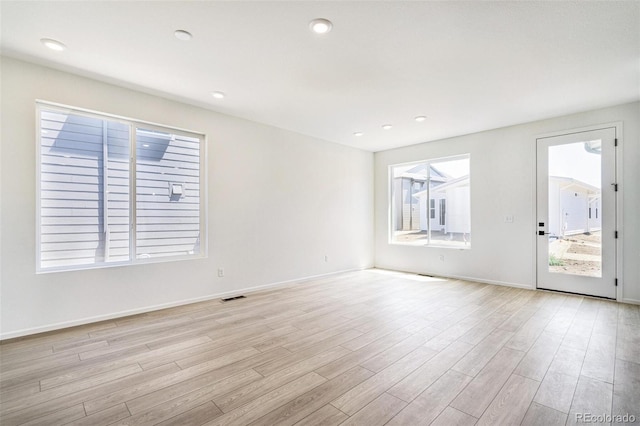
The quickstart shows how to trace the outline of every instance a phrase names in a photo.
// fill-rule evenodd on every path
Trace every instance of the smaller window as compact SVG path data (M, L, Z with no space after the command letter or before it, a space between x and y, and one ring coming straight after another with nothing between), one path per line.
M591 219L592 217L592 210L590 206L588 209L588 218Z
M466 154L458 156L390 166L391 192L390 242L414 245L430 245L457 248L470 248L470 156Z

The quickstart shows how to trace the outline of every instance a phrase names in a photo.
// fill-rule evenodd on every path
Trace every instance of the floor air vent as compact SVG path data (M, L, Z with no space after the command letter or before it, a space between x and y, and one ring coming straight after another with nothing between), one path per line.
M222 302L226 302L234 300L246 298L245 297L244 295L240 295L238 296L230 297L226 298L222 298L221 300Z

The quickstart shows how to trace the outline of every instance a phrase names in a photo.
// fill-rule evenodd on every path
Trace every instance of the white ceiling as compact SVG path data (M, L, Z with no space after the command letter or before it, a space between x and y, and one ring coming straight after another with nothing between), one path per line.
M233 115L366 150L377 151L638 100L640 96L640 2L535 2L325 1L255 2L233 1L69 1L1 1L1 46L3 54L115 83ZM333 30L322 37L309 31L308 21L321 17L333 21ZM65 52L53 52L39 43L41 38L54 38L68 45ZM175 29L185 29L195 36L190 42L179 41L172 35ZM209 93L222 90L228 97L216 101ZM412 118L423 114L429 118L420 124ZM391 130L382 130L381 125L394 124ZM365 133L360 137L352 136L357 130Z

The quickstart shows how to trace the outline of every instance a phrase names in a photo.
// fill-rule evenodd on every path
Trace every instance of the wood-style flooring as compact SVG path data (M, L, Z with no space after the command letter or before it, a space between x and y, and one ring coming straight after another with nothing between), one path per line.
M1 349L1 425L320 425L554 425L582 423L599 415L607 423L632 417L640 423L640 307L589 298L374 270L332 276L272 290L247 294L247 298L226 302L215 300L3 342Z

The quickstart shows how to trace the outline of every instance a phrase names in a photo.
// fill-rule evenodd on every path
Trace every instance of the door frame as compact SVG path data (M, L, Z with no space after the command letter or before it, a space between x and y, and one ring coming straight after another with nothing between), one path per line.
M624 237L623 214L624 184L622 179L623 175L623 163L624 141L623 122L617 121L594 125L537 134L533 137L532 150L533 161L532 180L532 218L530 231L533 239L531 256L533 260L532 269L533 287L538 291L538 269L537 250L539 242L537 235L537 182L538 174L537 141L542 138L555 137L575 133L586 132L608 128L614 128L617 142L617 149L615 153L615 178L618 188L615 200L616 213L615 218L618 237L615 242L615 275L617 279L616 296L615 300L620 301L623 297L624 280L623 271L623 257Z

